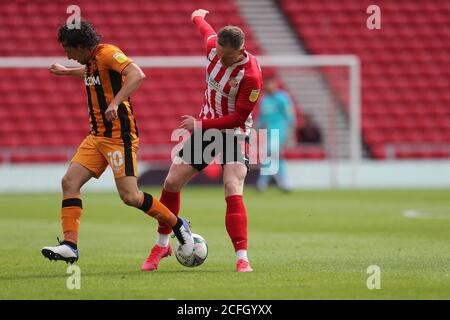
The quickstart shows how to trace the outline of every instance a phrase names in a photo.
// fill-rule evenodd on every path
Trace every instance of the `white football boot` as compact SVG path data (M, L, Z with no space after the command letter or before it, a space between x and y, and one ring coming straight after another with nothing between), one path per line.
M60 245L52 247L44 247L41 251L44 257L45 257L52 261L62 260L66 262L66 263L70 263L72 264L78 260L79 259L78 250L73 248L69 245L65 243L65 241L61 242L58 238L58 243L59 241Z

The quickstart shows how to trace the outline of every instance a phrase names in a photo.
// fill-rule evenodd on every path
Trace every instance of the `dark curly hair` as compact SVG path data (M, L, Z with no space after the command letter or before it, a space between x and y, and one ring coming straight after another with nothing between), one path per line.
M80 28L69 29L67 23L65 23L59 27L58 34L58 40L63 46L72 47L77 48L75 47L91 48L95 47L100 41L101 37L96 31L90 22L81 19Z

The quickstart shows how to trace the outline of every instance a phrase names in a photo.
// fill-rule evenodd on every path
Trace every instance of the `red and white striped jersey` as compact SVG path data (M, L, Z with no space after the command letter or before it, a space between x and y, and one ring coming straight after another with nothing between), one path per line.
M207 87L205 91L204 104L199 115L201 119L203 129L215 128L220 129L234 129L236 134L249 134L253 123L251 113L257 102L262 84L262 76L260 67L255 57L246 51L244 51L244 59L227 68L222 65L216 51L216 42L217 36L215 32L207 22L202 18L196 17L194 21L202 33L204 37L207 58L206 73L206 81Z

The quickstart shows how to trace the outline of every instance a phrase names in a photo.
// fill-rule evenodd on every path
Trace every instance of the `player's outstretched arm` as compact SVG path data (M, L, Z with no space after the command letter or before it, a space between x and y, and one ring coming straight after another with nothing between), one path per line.
M80 67L72 68L68 68L57 63L53 63L49 68L49 72L55 75L62 76L72 76L80 78L84 78L85 68L84 66Z
M209 12L209 11L202 9L196 9L191 15L191 19L193 23L197 26L203 36L205 41L207 41L209 37L216 34L216 33L212 27L205 21L205 17Z
M214 29L205 21L205 17L209 12L209 11L202 9L198 9L192 12L191 19L192 21L197 27L201 33L203 37L206 50L207 55L211 49L215 47L216 33Z
M256 79L250 78L242 83L236 98L236 111L232 114L213 119L208 119L194 120L185 117L179 127L190 131L194 128L201 126L203 130L214 128L219 129L225 129L245 126L244 125L248 117L256 105L261 87L261 83Z

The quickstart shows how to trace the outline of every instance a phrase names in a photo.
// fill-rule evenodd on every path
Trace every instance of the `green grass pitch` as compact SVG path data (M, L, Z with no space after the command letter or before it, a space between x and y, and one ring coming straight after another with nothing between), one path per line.
M249 220L249 254L255 273L239 274L235 272L234 254L224 226L225 203L222 188L208 188L187 188L182 194L182 214L191 220L194 232L201 234L208 241L209 257L201 267L191 269L181 266L173 256L161 262L159 271L143 274L139 269L155 239L156 222L135 209L126 207L115 193L86 193L83 197L84 210L81 225L79 246L80 250L81 290L67 290L67 265L62 262L51 262L43 258L40 252L41 247L56 244L56 236L60 235L60 194L28 194L0 195L0 299L450 299L450 198L448 190L324 191L300 191L285 195L274 189L260 195L249 188L246 193L246 204ZM369 265L378 265L381 271L381 289L368 290L367 283ZM409 209L423 214L409 219L401 214ZM147 190L159 196L160 189Z

